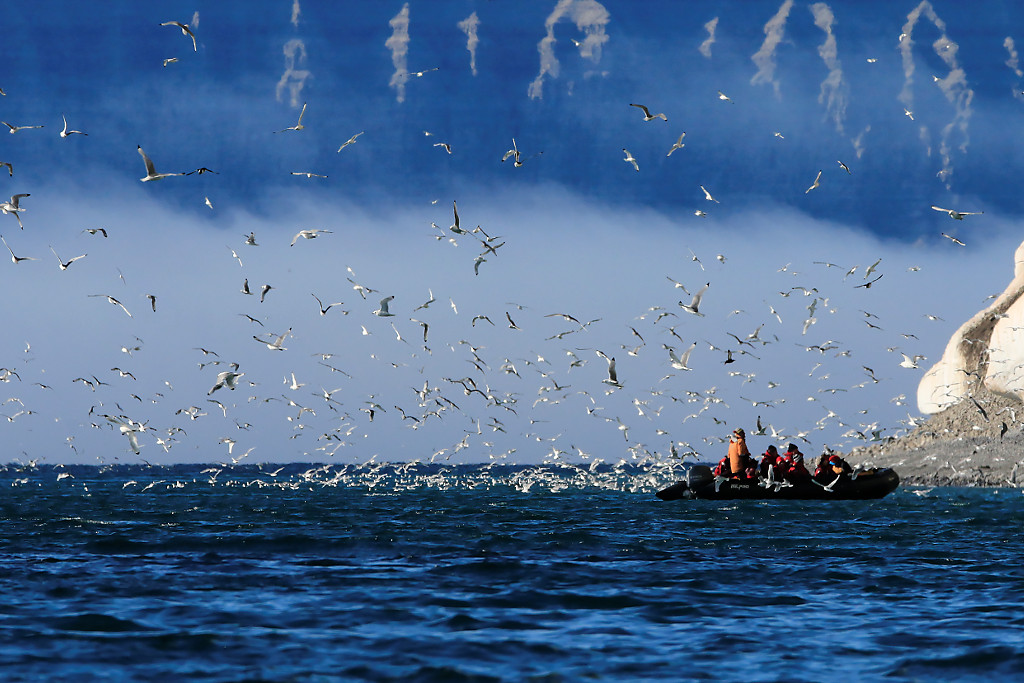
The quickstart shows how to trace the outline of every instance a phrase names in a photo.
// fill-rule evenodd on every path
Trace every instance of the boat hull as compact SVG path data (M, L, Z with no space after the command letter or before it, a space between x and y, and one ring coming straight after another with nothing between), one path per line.
M687 478L657 492L657 498L664 500L690 499L725 500L751 499L808 500L851 500L880 499L895 490L899 485L899 476L894 470L887 468L857 473L829 487L813 481L801 482L790 486L766 485L761 480L739 480L715 478L706 466L694 466L687 474Z

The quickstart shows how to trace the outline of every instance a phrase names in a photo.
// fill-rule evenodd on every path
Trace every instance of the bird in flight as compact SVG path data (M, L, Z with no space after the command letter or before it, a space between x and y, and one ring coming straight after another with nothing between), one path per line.
M716 199L715 199L707 189L702 185L700 185L700 189L703 191L706 200L711 201L717 203L721 203Z
M837 162L841 168L847 172L847 173L852 175L852 173L849 168L845 163L840 160L837 160Z
M622 151L625 153L624 162L631 163L635 170L639 171L637 160L633 156L625 147Z
M19 214L24 211L24 207L20 207L20 199L31 195L28 193L14 194L9 201L0 203L0 211L4 214L13 214L19 222L19 226L23 229L23 225Z
M805 194L810 192L810 191L819 187L820 185L820 179L822 174L822 170L819 170L814 181L810 187L805 190Z
M63 114L62 117L64 123L63 128L59 135L61 138L65 138L72 134L89 135L83 131L75 130L69 130L66 118Z
M161 26L175 26L182 30L183 35L190 37L193 43L194 51L197 51L196 39L194 34L188 24L175 21L169 21L160 23Z
M50 249L54 254L57 258L60 265L60 270L64 271L75 261L86 257L86 253L72 258L65 262L61 259L51 245Z
M27 129L43 128L43 125L37 125L17 126L9 123L5 121L0 121L4 125L8 127L11 134L13 134L20 130Z
M961 212L932 205L931 208L934 210L945 213L951 218L957 220L963 220L965 216L974 215L980 215L984 213L983 211L977 212Z
M291 127L286 128L279 131L273 131L276 133L284 132L290 130L300 131L304 129L304 125L302 123L302 119L306 109L306 103L304 103L300 112L296 125Z
M332 231L324 229L304 229L295 234L291 243L290 246L293 246L297 242L299 238L314 239L321 233L330 234Z
M664 347L669 351L670 364L674 369L688 371L693 369L688 366L688 362L690 355L696 346L696 342L693 342L689 348L680 356L676 355L674 348L667 346Z
M166 177L186 175L183 173L157 173L154 166L153 162L140 146L137 146L138 150L144 161L147 175L139 180L143 182L158 180Z
M360 135L364 134L365 130L356 134L351 137L338 148L337 152L339 152L347 146L355 143L357 139Z
M311 294L318 303L320 308L320 312L321 316L325 316L332 307L337 306L343 305L343 302L336 302L329 304L325 307L321 300L321 299L314 294Z
M22 261L27 260L38 260L33 257L19 257L15 255L13 251L9 246L0 234L0 239L7 248L11 254L11 258L13 263L17 264Z
M597 355L605 359L608 363L607 378L600 380L604 383L617 388L623 388L617 377L615 357L610 357L600 350L596 350Z
M440 67L429 68L421 71L413 72L407 72L403 75L410 76L421 77L430 72L437 71Z
M644 115L644 121L651 121L659 118L667 122L667 116L663 113L653 114L653 116L645 105L639 104L635 104L631 103L630 106L638 107L643 111Z
M689 312L699 316L703 316L703 314L699 312L699 307L703 296L710 286L709 281L705 286L694 295L690 304L685 304L681 301L678 302L679 306Z
M671 147L666 156L671 156L673 152L684 147L683 139L686 135L686 132L683 132L679 137L676 143Z
M963 247L966 246L963 242L956 238L943 232L942 231L941 235L949 239L956 244Z
M113 296L101 294L91 294L87 296L94 297L102 297L107 299L109 303L120 307L129 317L133 317L131 314L123 304Z
M382 317L391 317L395 315L389 311L389 303L395 298L393 295L387 296L380 300L378 309L372 312L373 314Z

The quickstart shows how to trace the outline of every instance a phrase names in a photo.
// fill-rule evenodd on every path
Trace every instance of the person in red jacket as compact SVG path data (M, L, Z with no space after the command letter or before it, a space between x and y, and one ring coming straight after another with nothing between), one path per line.
M773 445L769 445L762 457L759 467L759 474L762 478L776 480L781 479L788 467L783 468L777 448Z
M786 453L780 457L780 465L783 470L783 477L792 482L796 483L809 480L811 476L804 464L804 456L794 443L788 444Z

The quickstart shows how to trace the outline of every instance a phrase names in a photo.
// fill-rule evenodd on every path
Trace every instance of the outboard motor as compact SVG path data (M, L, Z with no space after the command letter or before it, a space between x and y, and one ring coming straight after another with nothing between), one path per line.
M714 475L711 467L704 465L693 465L687 472L687 477L686 481L689 489L693 491L706 485L711 484L714 480Z
M711 468L705 465L693 465L687 470L686 479L678 482L656 493L657 497L662 500L677 500L683 498L692 498L694 489L710 484L715 479Z

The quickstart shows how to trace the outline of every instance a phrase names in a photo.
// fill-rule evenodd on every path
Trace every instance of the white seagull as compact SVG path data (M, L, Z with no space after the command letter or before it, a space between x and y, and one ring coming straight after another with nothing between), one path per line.
M181 29L182 33L192 39L194 49L197 53L197 48L196 39L188 24L175 21L170 21L159 24L162 26L175 26Z
M608 364L608 377L602 380L601 382L617 388L623 388L621 384L617 379L616 364L614 357L610 357L600 350L596 350L597 355L605 359Z
M59 134L60 138L65 138L73 134L77 134L85 136L89 134L78 130L69 130L65 115L61 115L64 123L63 128Z
M721 203L716 199L714 198L706 188L702 185L700 185L700 188L703 192L705 196L706 200L711 201L717 203Z
M711 283L707 282L705 286L694 295L690 304L685 304L681 301L678 302L678 305L689 312L699 316L703 316L703 314L699 312L699 307L704 294L708 289Z
M347 146L355 143L358 137L362 135L366 131L363 131L356 134L351 137L338 148L337 152L339 152Z
M666 156L671 156L673 152L684 147L683 139L686 135L686 132L683 132L679 137L676 143L671 147Z
M680 356L676 355L674 348L668 346L664 346L669 350L670 364L674 369L688 371L693 369L688 366L688 361L691 353L696 346L696 342L693 342L689 348Z
M107 299L109 303L120 307L129 317L133 317L124 305L118 300L112 296L108 295L100 294L91 294L87 296L94 297L102 297Z
M236 388L238 379L245 374L233 371L223 371L218 374L215 385L208 391L208 395L212 395L214 392L223 387L233 390Z
M622 151L625 153L624 162L631 163L635 170L639 171L637 160L633 156L625 147Z
M391 317L395 315L389 312L389 304L394 298L394 296L387 296L380 300L378 310L372 312L373 314L382 317Z
M0 234L0 239L3 243L8 249L11 254L11 259L13 263L17 264L22 261L27 260L38 260L33 257L19 257L15 255L13 251L9 246Z
M182 173L157 173L153 163L149 156L144 151L141 146L137 146L138 151L144 161L147 175L139 180L143 182L158 180L167 177L185 175Z
M933 205L930 207L934 210L945 213L950 216L950 218L957 220L963 220L964 217L970 215L979 215L984 213L983 211L977 212L961 212L954 210L946 209Z
M4 214L13 214L18 221L20 227L23 229L23 225L19 214L25 210L24 208L20 206L20 199L31 195L28 193L14 194L9 201L0 203L0 211Z
M819 170L815 179L813 183L810 187L805 190L805 194L810 192L810 191L819 187L820 185L820 179L822 174L822 170Z
M290 130L300 131L304 129L304 125L302 124L302 120L304 113L306 109L306 103L304 103L300 112L296 125L291 127L286 128L279 131L273 131L276 133L284 132Z
M60 270L64 271L75 261L80 259L85 258L86 254L79 255L68 260L67 262L63 261L55 251L51 245L50 249L57 258L60 265Z
M290 246L293 246L297 242L299 238L314 239L321 233L330 234L332 231L324 229L305 229L300 231L294 236Z
M288 328L286 332L280 335L272 342L267 342L259 337L254 335L253 338L258 341L265 344L270 350L287 350L282 345L286 338L291 334L292 328Z
M9 132L13 134L20 130L26 129L30 129L43 128L43 125L37 125L17 126L9 123L5 121L0 121L4 125L10 129Z
M659 118L663 120L667 121L667 117L664 113L660 113L652 115L647 107L641 104L635 104L631 103L630 106L638 107L643 111L644 115L644 121L651 121Z

